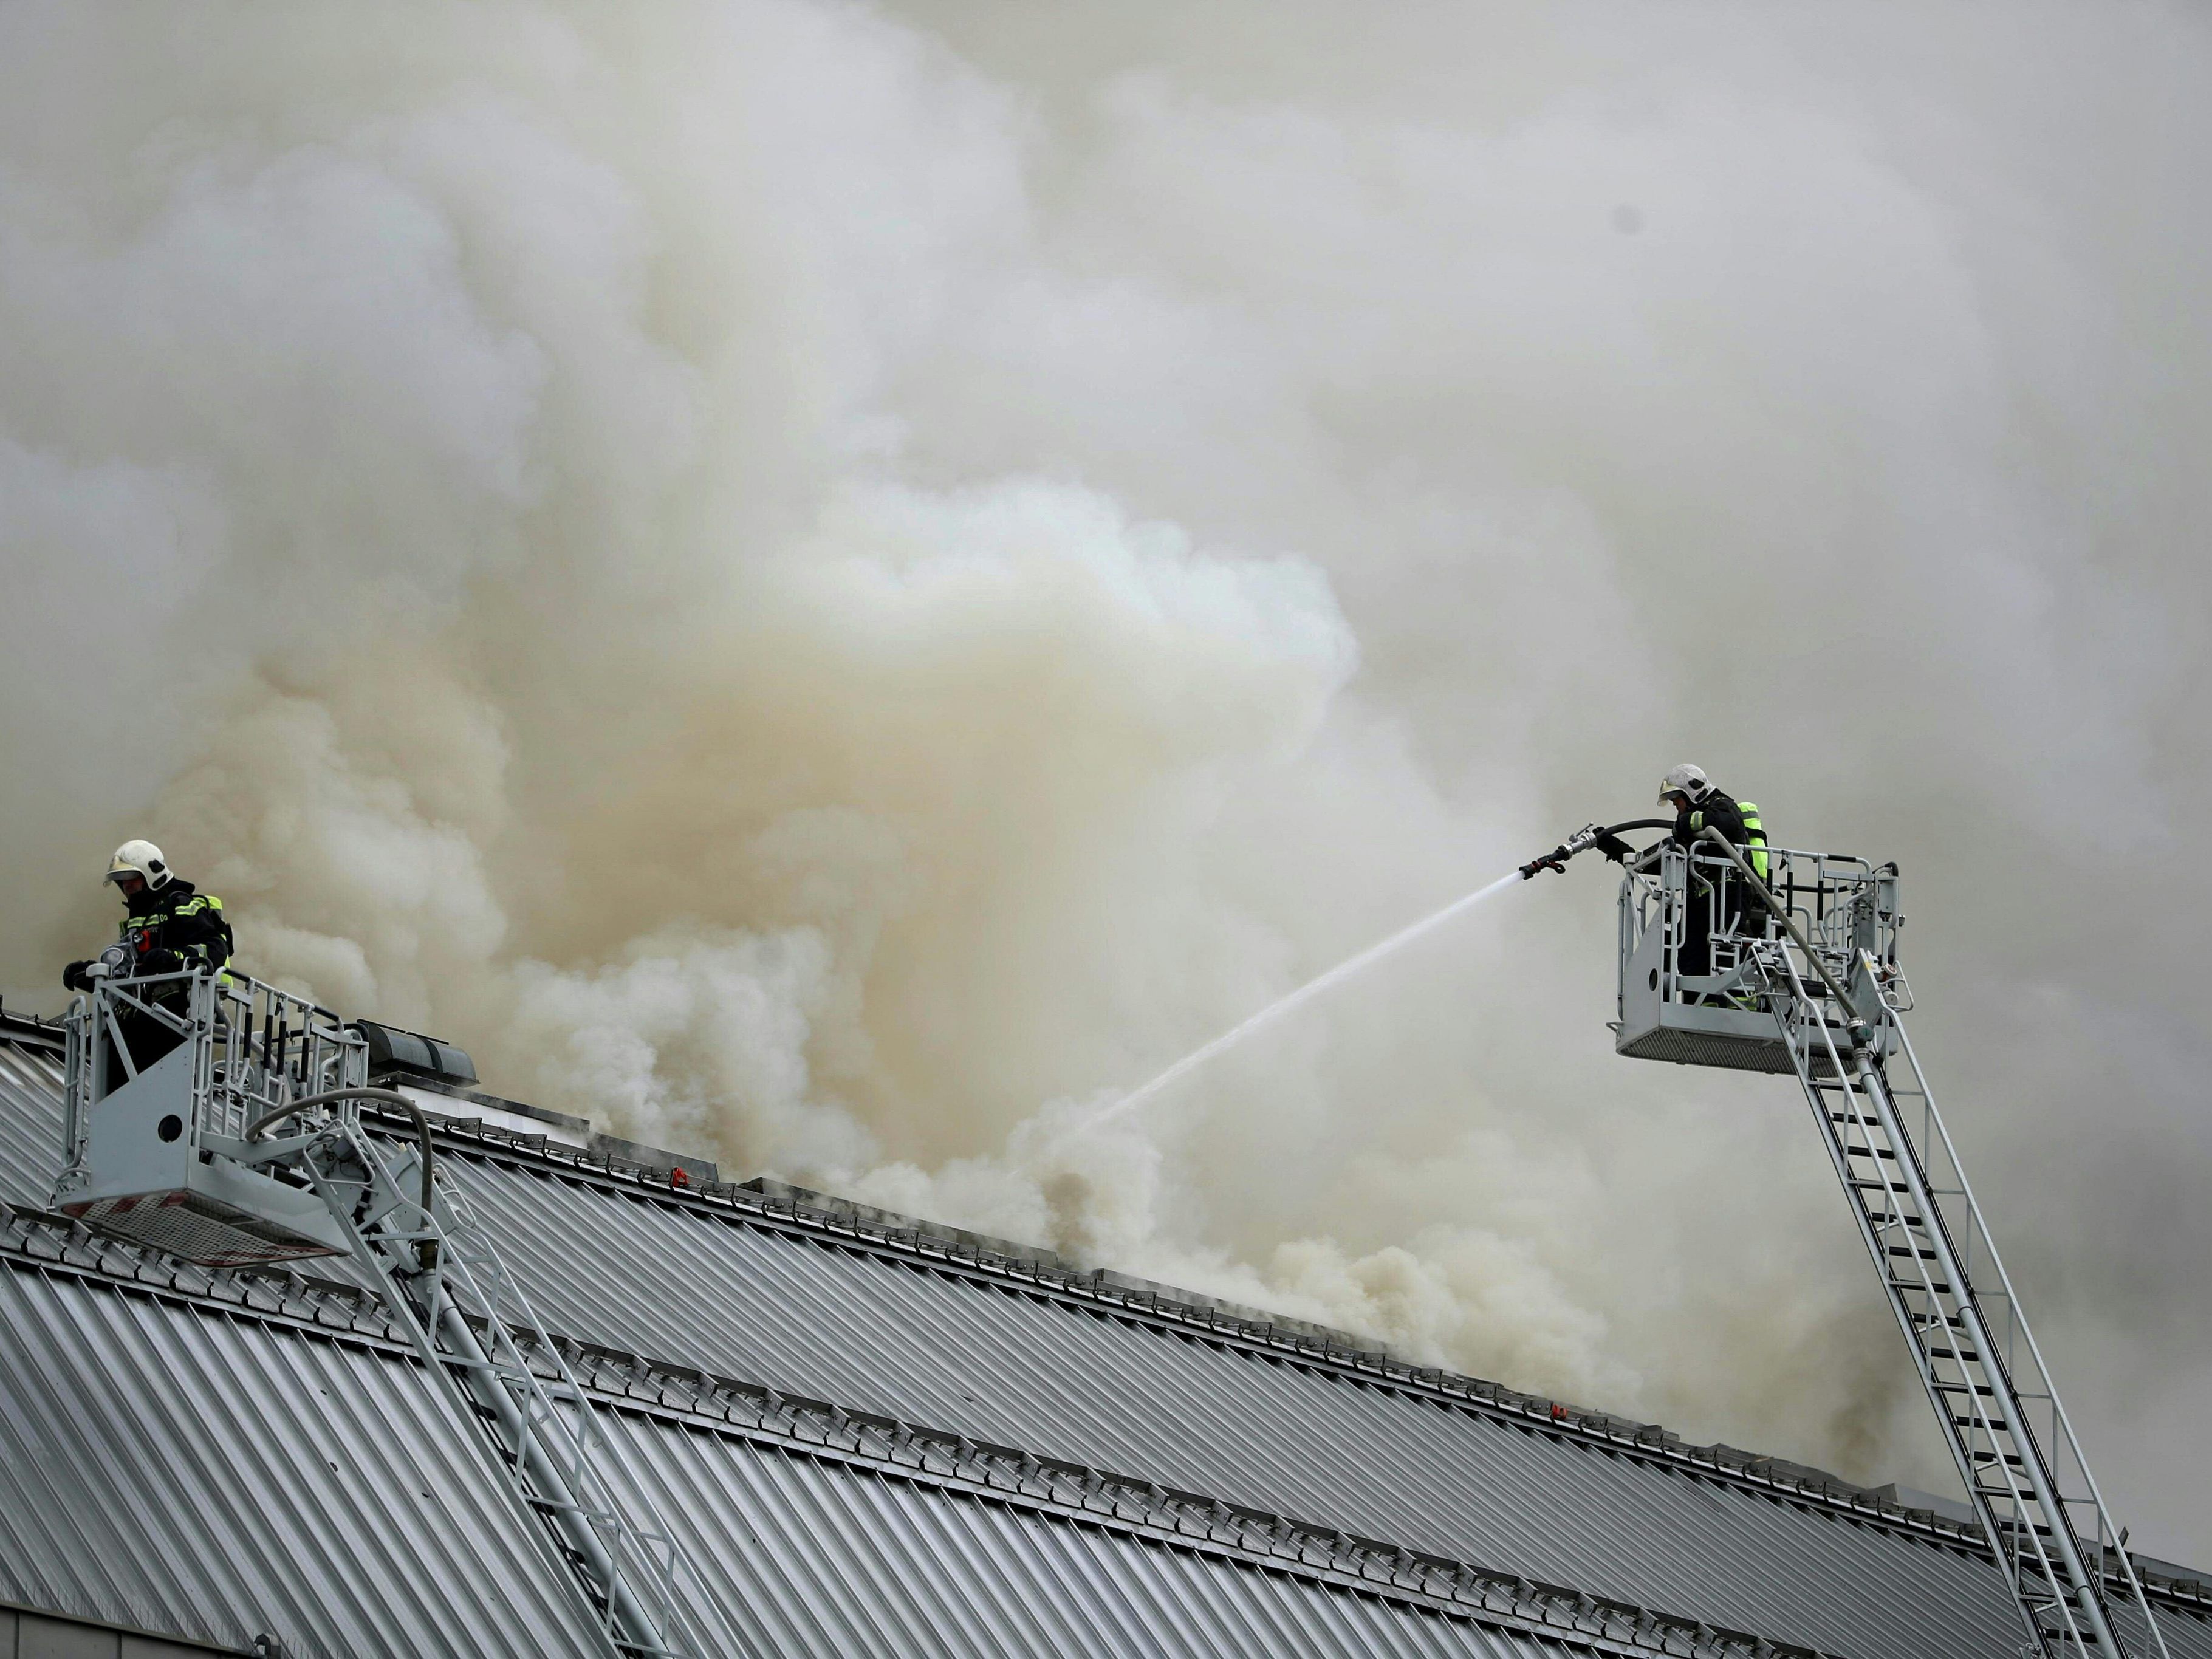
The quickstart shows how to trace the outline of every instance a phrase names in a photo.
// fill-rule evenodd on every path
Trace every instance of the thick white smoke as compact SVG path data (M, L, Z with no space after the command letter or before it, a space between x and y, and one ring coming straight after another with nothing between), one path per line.
M1408 1354L1875 1478L1948 1483L1858 1246L1784 1084L1623 1066L1609 1056L1611 890L1595 869L1510 896L1097 1135L1083 1114L1331 963L1494 876L1585 817L1641 811L1660 769L1691 756L1764 805L1779 838L1902 860L1925 1045L2101 1471L2153 1550L2212 1557L2191 1462L2212 1382L2201 1288L2212 1133L2201 1107L2202 744L2212 234L2191 207L2208 138L2205 27L2163 10L1511 9L865 8L767 0L715 6L10 9L0 16L0 760L9 864L0 981L31 1000L106 927L106 848L146 831L231 907L248 967L469 1045L493 1086L658 1142L1379 1334Z

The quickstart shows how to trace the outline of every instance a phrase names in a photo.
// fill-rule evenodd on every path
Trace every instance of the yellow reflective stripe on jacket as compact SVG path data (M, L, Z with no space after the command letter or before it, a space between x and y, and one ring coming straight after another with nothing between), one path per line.
M1745 830L1747 841L1746 854L1747 860L1762 882L1768 880L1770 862L1765 839L1755 803L1743 801L1737 804Z

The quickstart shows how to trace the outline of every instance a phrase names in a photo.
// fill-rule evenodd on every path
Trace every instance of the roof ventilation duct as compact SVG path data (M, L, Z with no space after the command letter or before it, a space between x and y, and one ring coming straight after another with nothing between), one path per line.
M368 1021L352 1021L350 1028L361 1035L368 1045L369 1081L376 1083L392 1079L425 1079L452 1085L468 1085L479 1081L477 1073L467 1052L441 1040Z

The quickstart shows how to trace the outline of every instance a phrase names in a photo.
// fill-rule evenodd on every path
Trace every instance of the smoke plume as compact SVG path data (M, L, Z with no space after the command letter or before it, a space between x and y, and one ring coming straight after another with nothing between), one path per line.
M1597 868L1510 893L1095 1133L1086 1115L1321 969L1492 878L1588 817L1632 817L1681 758L1760 802L1777 840L1901 861L1922 1046L2108 1493L2154 1552L2212 1559L2201 1489L2212 1382L2202 858L2212 321L2212 225L2201 212L2212 31L2170 9L1797 7L938 6L736 0L719 5L13 6L0 13L0 648L8 1000L55 1006L54 971L110 927L106 848L143 832L228 905L249 970L469 1046L492 1087L652 1141L1378 1335L1404 1354L1875 1479L1952 1483L1860 1247L1786 1082L1625 1066L1610 1056L1612 890Z

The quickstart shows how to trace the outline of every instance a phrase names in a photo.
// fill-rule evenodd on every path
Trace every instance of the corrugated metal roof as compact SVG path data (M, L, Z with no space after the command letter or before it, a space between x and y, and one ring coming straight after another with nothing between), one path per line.
M540 1655L593 1651L592 1632L481 1451L439 1416L449 1410L418 1364L34 1271L0 1272L0 1596L25 1604L242 1648L264 1632L276 1634L295 1659L386 1654Z
M628 1352L557 1339L568 1364L589 1396L611 1408L802 1456L1240 1563L1447 1613L1478 1617L1501 1629L1551 1634L1570 1629L1588 1637L1678 1652L1747 1651L1758 1639L1749 1632L1712 1632L1704 1624L1415 1551L1392 1539L1368 1539L1149 1481L1048 1458L689 1368L677 1371ZM208 1269L17 1212L0 1221L0 1261L18 1271L57 1274L223 1314L236 1313L293 1331L407 1354L404 1333L374 1296L273 1268Z
M270 1633L290 1656L566 1654L599 1651L557 1573L528 1541L457 1419L410 1357L173 1305L75 1277L21 1269L0 1273L0 1595L21 1602L240 1649ZM1480 1659L1557 1659L1564 1647L1383 1600L1074 1526L635 1416L611 1415L617 1487L648 1490L691 1558L744 1619L714 1633L732 1659L764 1656L1437 1655Z
M40 1052L0 1041L0 1202L40 1209L48 1201L53 1178L61 1161L62 1079L59 1065Z
M1992 1564L1941 1547L1351 1380L1065 1306L1039 1296L921 1270L592 1186L471 1158L451 1159L544 1320L575 1336L1241 1502L1837 1653L2014 1659L2018 1621Z
M786 1659L817 1656L1047 1655L1117 1659L1133 1655L1364 1656L1480 1656L1482 1659L1559 1659L1565 1650L1548 1642L1484 1629L1479 1625L1125 1540L1105 1532L1035 1518L999 1505L947 1498L907 1482L842 1471L708 1435L690 1435L619 1419L618 1449L629 1479L654 1490L695 1563L755 1616L762 1651Z
M1953 1545L1567 1434L1553 1434L1343 1366L1289 1363L1257 1344L1213 1340L1196 1322L1111 1316L1001 1272L936 1268L841 1237L834 1226L651 1197L634 1184L466 1152L448 1160L551 1328L616 1349L1220 1499L1833 1653L1936 1657L2013 1655L2019 1627L1991 1564ZM1349 1599L1323 1588L956 1498L744 1441L623 1421L635 1472L679 1527L757 1597L797 1599L772 1622L777 1650L835 1651L1126 1651L1097 1632L1176 1607L1194 1629L1292 1631L1272 1644L1210 1637L1207 1651L1522 1652L1469 1644L1464 1620ZM543 1574L526 1524L501 1505L438 1412L444 1407L411 1363L145 1304L79 1382L80 1399L111 1362L133 1380L82 1458L104 1470L118 1446L138 1441L181 1498L198 1480L228 1515L240 1482L302 1480L301 1517L331 1513L336 1562L294 1540L305 1585L330 1566L334 1589L297 1610L228 1569L195 1583L197 1553L260 1550L229 1526L143 1538L125 1486L82 1474L85 1513L107 1517L88 1547L111 1583L90 1584L45 1561L24 1600L208 1638L238 1607L273 1607L326 1644L386 1564L355 1560L347 1542L419 1455L440 1467L403 1517L405 1535ZM58 1077L46 1063L0 1044L0 1199L41 1205L58 1151ZM173 1346L180 1376L238 1376L282 1403L276 1462L191 1467L189 1447L209 1436L198 1394L167 1395L143 1372ZM299 1459L326 1431L312 1407L334 1376L346 1425L381 1424L368 1461ZM43 1274L0 1272L60 1345L104 1291L23 1291ZM560 1584L538 1584L512 1622L573 1620ZM443 1480L457 1480L490 1546L454 1539ZM962 1623L1026 1574L1031 1590L1006 1625ZM2175 1614L2176 1658L2212 1659L2212 1625ZM957 1605L927 1617L897 1601L943 1572ZM167 1579L110 1565L152 1543ZM1039 1635L1037 1598L1073 1630ZM1104 1601L1084 1620L1063 1610L1081 1595Z

